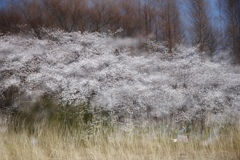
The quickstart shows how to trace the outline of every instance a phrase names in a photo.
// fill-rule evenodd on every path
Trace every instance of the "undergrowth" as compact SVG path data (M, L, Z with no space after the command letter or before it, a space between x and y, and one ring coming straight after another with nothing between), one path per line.
M104 126L109 126L111 123L110 114L107 110L92 108L89 102L85 102L79 105L72 105L70 104L62 105L56 101L52 100L51 97L44 96L41 98L31 106L24 106L19 109L13 113L8 120L8 129L17 133L22 132L26 132L30 135L37 134L39 130L46 129L50 130L54 128L61 134L78 132L81 133L86 133L90 134L93 130L98 129Z
M175 129L170 129L161 123L147 126L148 127L133 126L128 128L123 124L121 125L111 121L110 113L101 109L95 109L87 102L80 105L67 105L63 106L52 100L45 97L36 102L32 107L28 108L24 107L16 112L13 116L9 118L5 127L8 127L5 132L1 127L0 138L0 159L13 160L29 160L36 159L43 160L52 159L67 160L65 159L74 160L84 159L89 160L119 160L125 159L138 160L145 160L166 159L170 160L187 159L197 159L201 160L212 159L236 160L240 159L240 128L238 125L221 127L217 129L213 127L206 128L203 135L192 129L190 133L188 142L179 141L175 142L173 140L178 134ZM215 129L218 134L213 134Z

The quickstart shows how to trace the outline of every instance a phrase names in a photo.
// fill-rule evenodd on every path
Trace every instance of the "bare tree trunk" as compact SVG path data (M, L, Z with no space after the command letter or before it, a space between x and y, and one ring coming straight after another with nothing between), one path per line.
M189 10L191 17L191 28L189 32L191 33L192 44L196 46L197 44L199 47L199 51L202 52L209 52L212 50L208 44L212 41L212 43L215 39L215 37L211 36L213 33L212 27L210 23L210 21L207 15L207 8L206 1L204 0L189 0Z
M227 26L227 30L228 38L230 41L231 48L234 56L234 60L236 63L240 63L240 1L238 0L225 0L226 5L225 6L225 11L228 21Z

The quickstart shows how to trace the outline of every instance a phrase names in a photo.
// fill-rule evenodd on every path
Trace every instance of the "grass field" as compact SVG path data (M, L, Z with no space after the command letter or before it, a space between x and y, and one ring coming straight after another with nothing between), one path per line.
M48 128L44 126L42 126L37 129L35 133L31 134L27 131L16 132L12 130L2 128L0 135L0 160L48 160L52 159L57 160L133 160L181 160L195 159L200 160L240 160L240 130L235 128L228 128L227 132L223 133L213 140L206 143L206 138L191 135L188 143L180 142L174 143L171 138L164 132L161 133L152 128L144 129L135 128L130 131L125 131L118 127L95 128L84 132L81 132L77 130L71 131L62 131L57 127Z
M240 127L236 124L231 126L219 127L205 127L202 133L197 127L191 128L188 142L174 142L173 139L176 138L179 130L176 125L169 127L165 124L157 123L149 125L133 125L134 123L115 123L110 121L108 113L100 110L93 110L88 104L84 104L79 107L73 106L59 107L56 103L46 100L42 100L27 110L23 110L12 117L2 118L0 125L0 160L190 160L194 159L199 160L240 160Z

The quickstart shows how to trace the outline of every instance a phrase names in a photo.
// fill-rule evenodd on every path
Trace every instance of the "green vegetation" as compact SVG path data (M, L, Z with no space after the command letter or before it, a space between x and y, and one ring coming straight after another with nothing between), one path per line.
M31 106L26 106L22 107L11 116L8 121L8 125L9 129L17 133L24 131L31 135L36 134L39 130L44 129L49 129L53 128L57 129L59 133L63 133L67 132L71 133L76 132L83 133L87 132L89 135L89 131L93 130L102 126L106 126L110 125L110 116L109 112L99 109L92 108L89 102L85 102L79 105L72 105L68 104L64 105L60 105L57 101L52 100L52 98L45 95L36 102Z

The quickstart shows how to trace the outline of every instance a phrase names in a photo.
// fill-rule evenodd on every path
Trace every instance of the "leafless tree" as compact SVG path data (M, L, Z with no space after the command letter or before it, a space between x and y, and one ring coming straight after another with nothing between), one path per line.
M20 17L19 12L17 12L16 8L12 6L6 6L5 8L0 11L0 32L3 34L8 33L6 32L18 33L20 32L20 28L19 28L18 24L20 24L22 20L21 15Z
M227 17L227 33L230 44L231 45L232 51L234 55L235 62L239 63L240 61L240 1L238 0L225 0L225 13Z
M189 12L191 19L191 26L190 33L191 31L192 44L195 45L199 45L199 51L202 52L206 52L210 51L209 46L212 46L208 44L215 42L214 41L214 38L213 29L211 26L210 21L207 15L207 5L205 0L190 0L189 3Z
M16 8L16 9L21 15L24 21L22 22L25 24L31 29L32 29L37 38L40 39L42 38L42 32L41 30L44 24L44 20L43 19L45 11L43 10L45 9L43 5L37 0L27 1L29 0L18 0L16 3L14 0L10 0L9 2L12 7Z
M223 0L217 0L216 3L217 10L219 13L216 24L219 26L219 31L218 38L219 44L218 44L220 48L221 49L225 49L227 47L226 40L226 28L225 30L226 26L225 28L226 22L225 23L226 19L226 18L224 14L224 8L225 4Z
M160 8L157 9L157 15L156 19L157 26L157 30L159 30L159 35L158 33L159 38L158 39L165 42L168 48L170 53L172 53L172 49L173 49L175 45L181 41L181 25L179 11L177 5L177 1L175 0L160 0L156 1L158 2Z
M119 9L116 4L117 2L113 0L91 0L92 5L90 9L91 9L90 20L90 26L91 26L90 30L93 31L97 31L101 32L102 31L106 31L110 29L119 29L114 27L115 25L116 27L119 22L120 18L120 13Z

